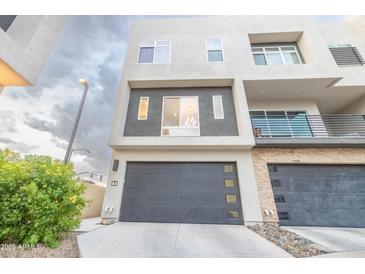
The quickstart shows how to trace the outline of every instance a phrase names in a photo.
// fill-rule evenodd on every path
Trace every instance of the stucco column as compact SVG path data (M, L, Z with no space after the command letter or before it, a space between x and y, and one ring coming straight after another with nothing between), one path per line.
M125 125L129 100L130 92L130 88L127 81L123 80L121 82L120 89L115 106L115 110L113 114L113 117L111 131L109 138L109 144L114 144L119 142L123 136L123 133Z
M247 101L244 87L242 79L236 77L233 83L232 90L234 101L236 113L236 117L239 136L245 139L245 143L253 145L255 144L249 113L249 109Z
M252 159L251 153L248 149L246 153L242 153L242 157L237 160L237 172L239 183L240 192L244 221L245 225L259 223L263 222L258 192Z
M116 153L113 153L112 161L110 165L110 169L108 179L102 210L101 217L107 219L113 219L117 220L119 217L123 188L125 181L126 166L127 164L126 160L114 157ZM119 160L119 165L117 171L112 171L112 167L114 159ZM115 180L118 184L116 186Z

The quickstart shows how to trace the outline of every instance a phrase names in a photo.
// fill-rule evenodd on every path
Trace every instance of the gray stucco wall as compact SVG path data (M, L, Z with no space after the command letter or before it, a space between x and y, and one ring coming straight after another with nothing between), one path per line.
M124 131L124 136L161 136L161 128L162 106L163 96L199 96L200 136L238 136L238 132L234 105L231 87L210 87L208 88L175 88L141 89L132 89L131 91L127 114L126 125ZM215 95L222 95L224 114L224 119L220 120L214 118L212 96ZM138 120L137 118L140 96L149 96L149 101L148 120Z

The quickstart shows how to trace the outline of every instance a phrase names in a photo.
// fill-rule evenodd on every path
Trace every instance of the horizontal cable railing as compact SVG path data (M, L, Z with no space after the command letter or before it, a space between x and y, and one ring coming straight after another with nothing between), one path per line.
M263 138L268 137L272 138L279 137L302 138L329 137L335 137L352 138L365 137L365 115L341 114L308 115L302 113L294 115L266 115L250 114L252 123L254 136L258 138L263 137Z

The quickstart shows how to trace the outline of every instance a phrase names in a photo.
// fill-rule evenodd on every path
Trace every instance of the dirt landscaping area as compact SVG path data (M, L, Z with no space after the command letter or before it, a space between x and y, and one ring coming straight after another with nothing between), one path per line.
M325 254L332 253L332 251L325 249L309 240L300 236L295 233L282 228L278 225L274 224L264 224L262 225L256 225L248 226L248 228L275 244L281 248L295 257L299 258L316 256Z
M76 236L79 235L76 233L71 233L67 235L57 248L49 248L42 245L38 245L34 247L29 247L20 245L16 245L9 243L4 243L0 244L0 258L80 258L79 253Z

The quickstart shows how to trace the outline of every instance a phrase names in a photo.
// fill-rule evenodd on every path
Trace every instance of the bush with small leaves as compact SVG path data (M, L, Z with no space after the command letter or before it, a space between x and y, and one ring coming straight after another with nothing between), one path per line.
M6 149L7 150L0 150L0 242L9 241L19 244L35 245L36 244L44 244L50 247L57 247L63 236L79 226L81 219L81 213L86 203L85 199L83 195L85 189L84 185L77 182L73 177L73 165L54 160L47 156L40 156L30 155L23 157Z

